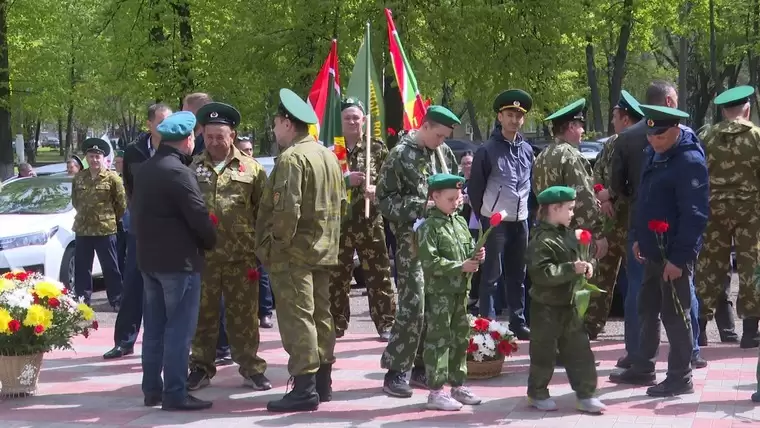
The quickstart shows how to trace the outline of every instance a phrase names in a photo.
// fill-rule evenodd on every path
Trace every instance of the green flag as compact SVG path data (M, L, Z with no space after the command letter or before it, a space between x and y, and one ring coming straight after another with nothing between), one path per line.
M386 135L385 116L382 85L378 77L371 54L369 43L370 40L369 29L368 25L364 40L359 50L346 92L347 96L360 99L367 110L371 113L371 118L372 123L368 124L372 137L385 141ZM370 81L371 83L368 88L367 76L368 72L367 68L369 68ZM369 92L370 100L366 99Z

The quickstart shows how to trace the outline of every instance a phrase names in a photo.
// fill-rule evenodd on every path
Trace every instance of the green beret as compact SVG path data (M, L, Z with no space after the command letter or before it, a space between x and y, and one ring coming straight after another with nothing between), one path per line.
M525 113L529 112L531 110L533 102L532 97L525 91L518 89L510 89L499 94L496 98L493 104L493 110L497 113L507 109L515 109Z
M241 116L238 110L232 106L227 104L216 102L212 102L200 108L196 114L197 121L200 125L204 126L208 124L220 124L227 125L234 129L235 129L241 120Z
M279 93L280 99L280 103L278 107L278 115L293 120L293 119L308 124L317 124L319 120L312 106L308 104L290 89L282 88Z
M437 123L448 127L453 129L454 126L462 124L460 120L455 114L445 107L437 105L428 107L425 117L425 120Z
M361 111L362 113L366 113L362 101L357 98L349 97L344 100L341 104L341 111L351 107L358 107Z
M643 118L644 114L640 108L640 104L630 93L625 90L621 90L621 97L620 99L615 107L619 109L624 110L631 116L635 119L639 120Z
M557 111L545 119L545 121L552 121L555 126L558 126L564 123L576 120L583 122L585 122L583 111L585 107L586 100L582 98L575 101Z
M88 138L82 143L83 151L85 154L89 152L99 153L104 156L108 156L111 152L111 147L109 143L104 140L100 138Z
M752 86L738 86L725 91L716 97L713 104L725 107L732 107L745 104L749 102L751 97L755 91Z
M161 141L165 141L170 142L183 140L193 134L195 128L197 123L196 116L190 112L184 111L180 111L172 114L164 119L157 127L157 131L161 136Z
M682 119L690 118L688 114L680 110L670 107L650 105L640 105L641 110L643 111L647 120L646 124L648 128L647 133L650 135L655 135L660 134L673 127L677 127Z
M560 203L576 200L576 190L570 187L562 186L551 186L538 194L537 201L540 205L544 205Z
M122 150L116 150L115 153L115 157L123 157L124 155L124 151Z
M429 191L441 190L450 189L462 189L465 181L463 177L456 175L445 173L439 173L431 176L427 179L428 187Z

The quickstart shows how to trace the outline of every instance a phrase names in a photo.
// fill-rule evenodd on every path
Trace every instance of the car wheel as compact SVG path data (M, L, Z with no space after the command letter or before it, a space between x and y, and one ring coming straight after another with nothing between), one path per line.
M75 271L74 272L75 261L74 257L75 251L74 247L75 246L71 245L66 248L62 258L59 279L68 289L73 291L74 287Z

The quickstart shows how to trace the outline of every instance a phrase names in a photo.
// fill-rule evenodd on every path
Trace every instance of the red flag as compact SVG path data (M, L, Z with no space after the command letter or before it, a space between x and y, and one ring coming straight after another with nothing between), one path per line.
M419 128L426 113L427 107L421 96L416 79L401 44L399 36L394 23L390 9L385 8L385 12L388 26L389 48L392 63L401 95L404 111L404 129L406 130Z

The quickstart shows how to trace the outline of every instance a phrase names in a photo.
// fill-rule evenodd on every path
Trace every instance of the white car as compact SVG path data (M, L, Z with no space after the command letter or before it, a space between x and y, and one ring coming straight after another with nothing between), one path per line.
M39 272L51 278L59 280L70 288L74 286L74 254L75 236L72 230L76 211L71 204L71 177L64 175L50 175L48 176L23 178L4 183L0 193L0 274L16 268ZM93 266L93 276L102 277L102 270L96 255Z

